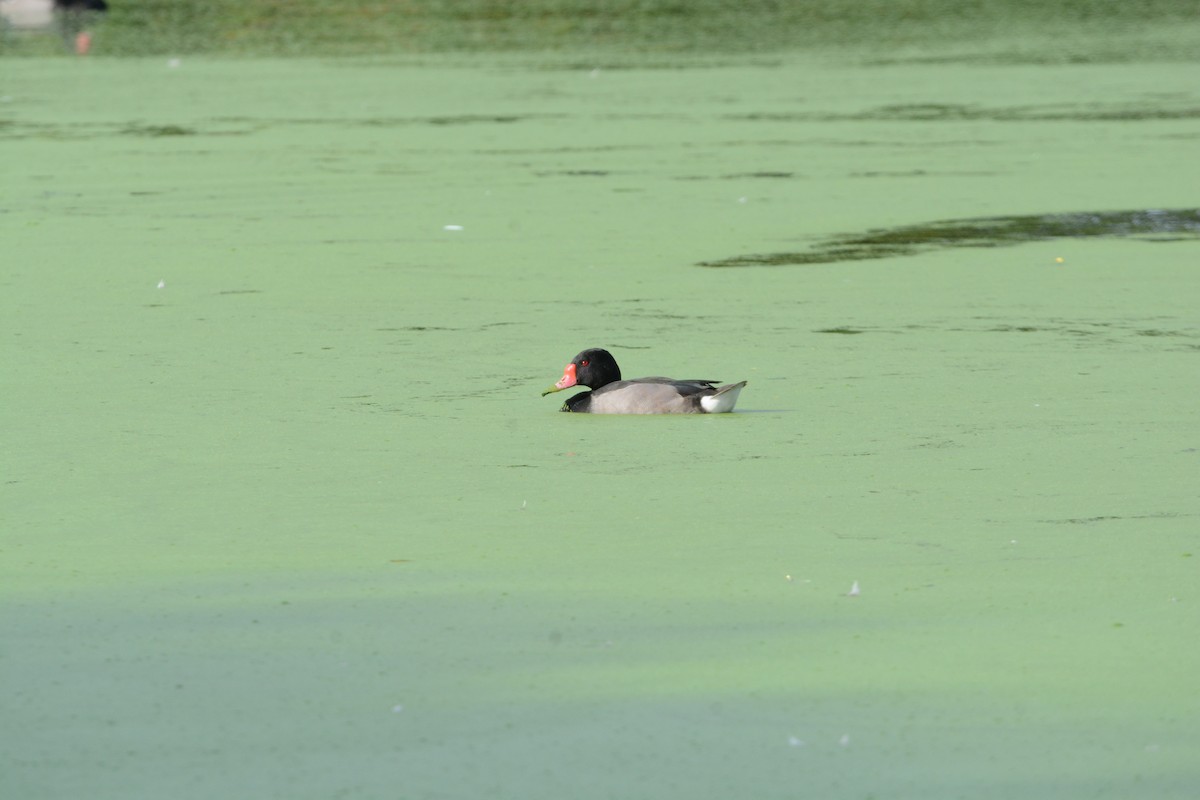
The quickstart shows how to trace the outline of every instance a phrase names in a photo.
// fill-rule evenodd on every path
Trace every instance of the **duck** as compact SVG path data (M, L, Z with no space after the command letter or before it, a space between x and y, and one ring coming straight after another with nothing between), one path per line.
M666 414L727 413L733 410L741 390L747 385L747 381L722 385L713 380L678 380L662 377L652 377L624 380L615 358L606 349L589 348L576 355L564 369L562 378L542 392L542 396L576 386L587 387L592 391L578 393L568 399L560 410L565 412L611 414Z

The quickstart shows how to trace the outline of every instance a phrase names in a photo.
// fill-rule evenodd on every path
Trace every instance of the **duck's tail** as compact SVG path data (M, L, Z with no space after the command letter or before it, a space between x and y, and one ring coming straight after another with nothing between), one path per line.
M699 398L701 406L706 413L724 413L732 411L738 399L741 389L747 385L747 381L725 385L718 388L714 394Z

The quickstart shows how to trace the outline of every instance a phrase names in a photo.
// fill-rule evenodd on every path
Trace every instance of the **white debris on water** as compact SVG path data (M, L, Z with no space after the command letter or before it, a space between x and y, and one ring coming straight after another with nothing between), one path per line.
M849 745L850 741L850 737L848 733L841 736L838 742L839 745L845 747Z
M391 710L394 713L400 713L404 710L404 706L401 704L397 704L392 707Z
M462 225L452 224L444 225L443 229L447 231L461 231L465 229Z
M854 581L847 595L851 597L858 597L861 593L859 583L858 581Z
M167 67L171 69L175 69L181 67L181 59L177 58L170 58L167 62Z
M794 747L803 747L805 743L803 740L795 736L788 736L787 742L789 746Z
M165 288L166 284L165 285L165 280L160 280L157 285L157 289L161 289Z

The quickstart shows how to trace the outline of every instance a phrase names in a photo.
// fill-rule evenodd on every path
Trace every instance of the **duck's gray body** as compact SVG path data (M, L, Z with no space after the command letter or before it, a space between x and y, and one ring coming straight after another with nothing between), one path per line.
M718 386L706 381L676 381L668 378L653 377L613 382L593 391L576 394L563 405L562 411L608 414L642 414L719 413L731 411L745 382Z

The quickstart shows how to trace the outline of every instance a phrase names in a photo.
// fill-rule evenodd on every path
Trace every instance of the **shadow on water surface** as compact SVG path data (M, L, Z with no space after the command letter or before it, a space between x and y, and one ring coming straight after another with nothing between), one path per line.
M1018 334L1042 341L1067 340L1076 348L1093 348L1132 347L1139 350L1150 349L1191 352L1200 351L1200 330L1188 320L1169 321L1165 318L1092 319L1049 317L1040 319L1037 324L1017 324L1000 317L977 316L968 319L935 321L888 326L850 325L816 329L813 333L841 335L880 334L898 335L929 332L963 334Z
M563 115L523 114L502 115L486 114L400 117L330 118L298 118L227 116L215 117L198 124L150 123L82 122L70 123L0 120L0 139L9 140L35 139L56 140L78 140L118 135L150 138L169 137L250 135L274 128L306 126L388 128L428 126L441 127L472 125L508 125L521 122L556 118Z
M993 247L1064 238L1133 237L1156 242L1200 239L1200 209L1162 209L1013 216L940 221L833 237L804 251L744 255L697 263L706 267L778 266L830 263L913 255L936 249L958 247Z
M991 107L961 104L923 103L887 105L853 113L801 112L757 112L729 114L728 119L752 122L815 122L819 121L890 122L944 122L967 121L1026 122L1137 122L1163 120L1188 120L1200 118L1200 108L1190 105L1166 107L1158 103L1143 102L1127 104L1068 104Z

